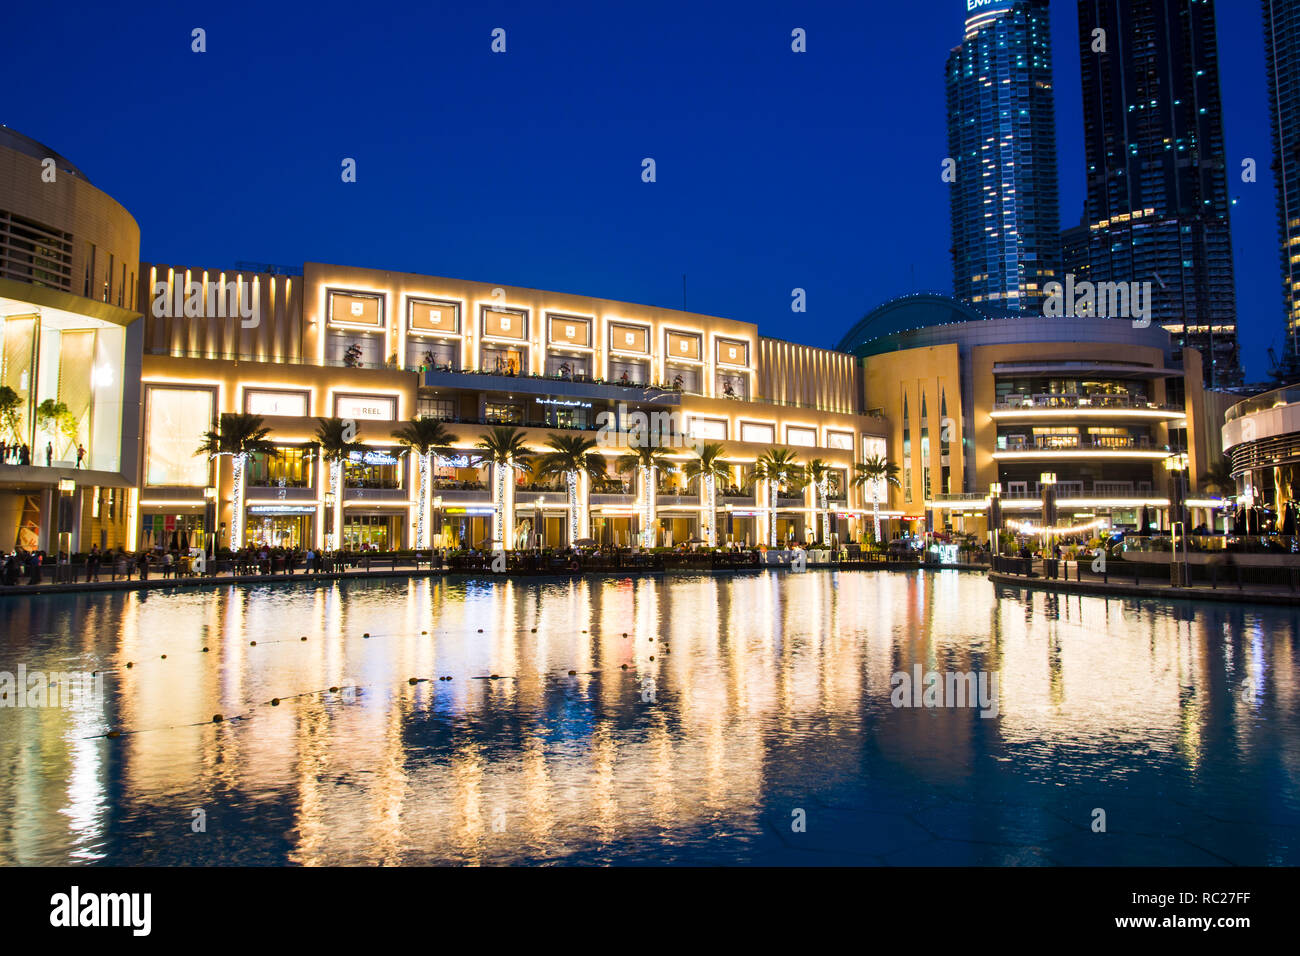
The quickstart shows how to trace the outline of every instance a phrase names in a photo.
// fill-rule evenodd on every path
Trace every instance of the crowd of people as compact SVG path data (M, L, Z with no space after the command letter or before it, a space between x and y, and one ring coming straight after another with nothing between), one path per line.
M32 464L30 446L25 443L12 443L0 441L0 464L26 466ZM84 444L78 443L76 447L75 468L83 469L87 452ZM47 442L44 452L45 464L48 468L54 465L54 448L52 442Z

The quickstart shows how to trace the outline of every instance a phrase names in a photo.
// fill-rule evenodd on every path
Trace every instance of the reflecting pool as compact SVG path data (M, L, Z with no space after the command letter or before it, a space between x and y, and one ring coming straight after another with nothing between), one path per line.
M1300 610L1243 605L1155 604L999 589L974 573L807 572L722 576L512 581L413 579L0 599L0 674L12 675L0 711L0 863L218 864L641 863L732 864L1300 864ZM909 680L933 674L990 676L991 706L927 706L920 686L911 706L895 706ZM33 687L53 673L98 672L103 690L54 707L17 685L20 667Z

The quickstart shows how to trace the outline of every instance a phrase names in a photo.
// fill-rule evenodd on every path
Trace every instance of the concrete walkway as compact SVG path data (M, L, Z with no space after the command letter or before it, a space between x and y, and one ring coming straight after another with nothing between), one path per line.
M1108 582L1091 580L1075 581L992 572L987 576L994 584L1027 589L1108 597L1140 597L1164 600L1190 600L1300 606L1300 593L1284 588L1274 588L1246 585L1240 587L1225 585L1216 588L1203 584L1186 587L1175 587L1152 580L1147 580L1136 583L1131 579L1121 580L1117 577Z

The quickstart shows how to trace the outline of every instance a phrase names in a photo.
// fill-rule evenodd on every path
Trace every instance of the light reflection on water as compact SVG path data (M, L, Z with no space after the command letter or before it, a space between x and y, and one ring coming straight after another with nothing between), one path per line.
M1228 605L1154 605L999 590L975 574L819 573L533 582L364 581L207 592L94 594L0 600L0 670L106 671L102 710L0 708L0 863L255 863L348 864L566 862L804 863L1300 863L1297 610ZM891 674L923 670L998 672L998 717L983 720L971 708L897 709L890 704ZM1096 807L1107 811L1107 833L1090 830ZM193 832L194 810L206 815L206 832ZM790 827L801 810L807 831Z

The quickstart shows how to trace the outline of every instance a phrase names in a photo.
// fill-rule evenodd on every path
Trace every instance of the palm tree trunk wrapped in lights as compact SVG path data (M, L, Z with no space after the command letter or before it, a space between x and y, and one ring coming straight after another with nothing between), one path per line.
M767 537L769 546L777 547L777 531L778 494L780 489L803 473L803 468L798 465L795 453L785 448L771 448L762 453L757 459L751 480L755 482L766 482L768 506L767 512Z
M508 493L507 476L515 471L528 471L533 454L527 447L523 433L520 429L511 427L495 427L487 435L483 436L475 446L480 452L476 457L478 465L488 465L492 468L493 490L493 535L492 544L503 549L511 549L513 544L511 540L513 502Z
M314 437L320 450L321 459L329 464L329 481L334 500L334 511L330 518L330 546L334 549L339 549L342 542L345 475L345 462L353 452L364 453L366 446L355 438L356 430L355 422L335 417L317 419L318 424Z
M768 545L775 548L778 544L777 532L778 488L778 484L775 479L769 479L767 483L768 497Z
M585 536L581 527L581 517L579 499L579 473L575 470L568 470L565 474L568 502L569 522L568 520L570 543L571 547L580 538Z
M242 452L232 456L232 501L231 534L230 547L232 551L240 549L243 539L244 515L244 480L247 455Z
M493 466L494 489L493 498L493 520L492 539L494 544L500 542L504 548L505 538L505 498L506 476L510 468L509 463L500 463Z
M244 485L247 457L252 454L260 454L269 458L277 455L278 451L269 439L270 429L265 427L260 416L241 413L224 413L204 435L198 453L214 458L229 455L232 459L232 491L231 550L237 550L242 544L244 521Z
M703 536L710 547L717 547L717 480L729 476L729 466L722 458L723 447L721 443L706 443L697 449L697 457L687 462L682 469L688 483L698 478L701 482Z
M704 477L705 500L705 529L706 535L705 539L709 547L717 547L717 516L716 493L716 478L711 474Z
M820 511L821 523L821 532L820 539L823 544L828 544L830 539L829 522L829 486L832 469L828 463L818 457L804 465L803 475L806 482L812 486L814 497L814 508Z
M418 417L407 422L391 433L394 438L418 456L419 482L416 539L418 548L426 548L432 545L427 519L434 457L439 455L448 456L452 453L451 445L460 439L455 435L448 433L442 423L434 419Z
M874 455L855 465L852 483L858 487L869 486L872 500L874 541L879 544L881 540L881 531L879 511L880 490L884 487L901 487L897 474L899 466L878 455Z
M663 446L647 444L630 449L616 460L615 467L620 474L635 472L639 485L641 519L643 523L641 538L643 546L653 548L656 536L654 527L657 477L660 471L671 472L674 468Z
M430 547L427 516L433 454L428 452L418 455L419 480L417 510L417 522L416 535L417 547L422 548Z
M821 509L821 523L822 529L821 540L823 544L828 544L830 540L829 487L829 478L824 478L817 484L817 491L819 498L819 505Z
M547 447L551 449L538 457L534 473L539 480L562 477L565 483L568 499L568 535L570 545L588 536L588 523L587 516L591 479L605 475L606 461L603 456L591 450L597 446L595 440L580 436L554 433L549 436Z
M342 538L342 525L344 481L344 463L338 459L329 461L330 487L332 491L334 505L332 513L329 517L331 531L330 535L332 549L338 549Z
M654 547L656 536L654 525L656 514L656 469L652 467L642 467L641 472L641 480L643 499L642 503L643 511L642 546L649 548Z

